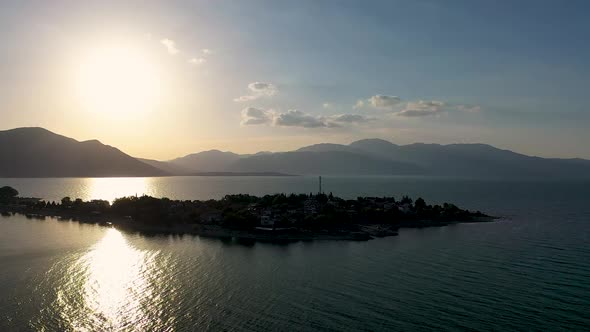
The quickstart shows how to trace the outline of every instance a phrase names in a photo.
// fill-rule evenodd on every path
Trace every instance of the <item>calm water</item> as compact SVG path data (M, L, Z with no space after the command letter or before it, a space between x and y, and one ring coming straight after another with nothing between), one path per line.
M399 236L363 242L309 242L286 245L256 244L247 245L212 239L164 236L146 237L97 226L51 220L35 221L19 217L0 218L0 331L81 331L324 330L546 330L590 330L590 183L532 182L499 182L447 179L378 177L356 178L327 178L324 182L326 190L345 197L361 195L420 195L430 202L452 201L462 206L508 217L506 221L484 224L466 224L437 228L403 230ZM24 195L58 200L63 196L112 199L123 195L146 194L187 199L217 198L229 193L311 192L317 190L316 178L195 178L105 179L0 179L0 185L12 185Z

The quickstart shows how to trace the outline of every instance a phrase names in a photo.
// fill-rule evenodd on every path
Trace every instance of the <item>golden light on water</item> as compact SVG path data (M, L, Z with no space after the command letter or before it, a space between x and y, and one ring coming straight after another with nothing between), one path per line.
M149 180L150 182L151 180L147 178L132 177L130 178L88 178L87 190L88 192L85 196L89 197L89 199L104 199L112 202L114 199L129 196L148 194L154 194L150 192Z
M115 229L109 229L101 240L93 246L91 250L82 256L70 266L69 271L70 278L58 292L58 305L63 319L70 324L69 328L76 331L116 330L135 331L142 331L146 328L142 323L148 323L151 309L142 304L143 301L151 298L150 276L154 274L156 256L158 252L143 251L130 246L124 235Z
M140 297L149 297L145 273L149 267L152 257L146 253L137 250L130 247L120 232L114 229L110 229L105 236L95 247L92 251L82 258L89 271L84 293L86 302L99 319L106 319L110 326L124 326L128 323L139 321L142 315Z

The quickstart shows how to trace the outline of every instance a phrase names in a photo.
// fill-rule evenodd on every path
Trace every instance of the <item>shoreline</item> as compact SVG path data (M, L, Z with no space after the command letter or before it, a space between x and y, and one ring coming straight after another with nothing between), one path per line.
M0 187L0 215L22 214L29 219L44 219L48 217L115 227L124 230L149 234L188 234L208 237L240 239L254 241L284 242L320 240L341 240L364 241L382 237L399 235L399 228L420 228L442 226L466 222L472 223L493 221L497 219L481 212L462 209L451 203L429 205L420 197L415 200L405 195L399 201L392 197L359 197L355 199L345 199L321 192L321 177L320 190L317 194L272 194L259 197L246 194L227 195L218 200L173 200L148 196L131 196L118 198L111 202L103 200L85 201L64 196L59 203L28 197L19 197L16 189L9 187Z
M186 224L152 225L136 222L122 217L112 216L89 216L78 213L61 213L57 210L46 209L37 211L2 211L2 216L7 217L18 215L24 216L28 219L46 220L46 218L52 218L59 222L61 221L76 222L82 224L91 224L103 227L113 227L121 231L137 233L144 235L190 235L208 238L277 243L287 243L305 241L368 241L374 239L399 235L399 230L403 228L423 228L448 226L463 223L484 223L498 221L499 217L488 216L482 217L474 217L469 220L455 221L437 221L421 220L412 224L404 223L400 225L382 224L355 224L356 229L325 229L311 230L295 228L290 228L271 230L254 229L250 230L240 229L232 229L218 225Z

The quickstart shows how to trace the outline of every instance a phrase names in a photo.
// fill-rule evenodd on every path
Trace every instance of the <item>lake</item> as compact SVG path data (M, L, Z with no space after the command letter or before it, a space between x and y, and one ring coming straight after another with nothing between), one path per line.
M459 206L504 217L503 221L421 229L402 229L399 236L360 242L334 241L301 242L284 245L260 243L241 243L189 236L142 236L99 226L52 220L30 220L20 216L0 217L0 331L195 331L212 330L245 331L305 330L312 331L399 330L590 330L590 182L526 181L503 181L417 177L323 177L324 190L346 198L361 196L421 196L429 203L453 202ZM39 179L0 179L0 186L12 185L24 196L33 196L56 201L63 197L112 199L126 195L144 194L175 199L210 199L233 193L261 194L282 192L310 193L318 190L316 177L169 177L165 178Z

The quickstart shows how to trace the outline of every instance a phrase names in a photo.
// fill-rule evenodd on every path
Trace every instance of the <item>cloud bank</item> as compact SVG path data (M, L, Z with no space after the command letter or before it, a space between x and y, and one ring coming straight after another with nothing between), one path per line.
M277 127L323 128L335 128L347 125L362 124L374 120L363 115L353 114L344 114L329 116L317 116L297 110L289 110L285 112L276 112L272 110L267 110L251 107L247 107L241 111L241 125L271 125Z
M482 108L476 105L450 104L445 102L432 100L429 101L423 100L402 102L401 98L397 96L387 95L374 95L365 100L366 99L359 99L353 107L353 109L358 109L367 107L390 112L398 116L405 117L424 117L436 115L450 111L459 111L473 113L481 112Z
M308 128L313 128L326 127L329 125L320 117L316 117L306 113L296 110L289 110L285 113L280 113L276 115L273 122L275 126L288 126Z

